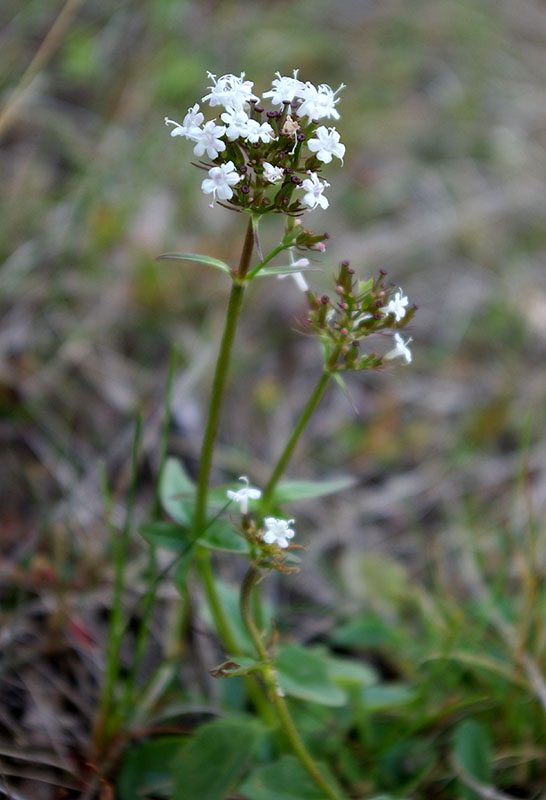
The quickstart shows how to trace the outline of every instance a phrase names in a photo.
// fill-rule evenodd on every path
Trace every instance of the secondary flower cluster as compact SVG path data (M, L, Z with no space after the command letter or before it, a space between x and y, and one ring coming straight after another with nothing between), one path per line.
M245 79L245 72L238 76L229 74L220 77L207 73L212 83L202 102L220 110L219 118L206 121L198 103L189 109L181 124L166 117L164 122L172 127L171 136L181 136L193 142L193 153L201 160L195 165L207 171L209 176L202 181L203 192L229 208L261 214L275 212L296 216L318 207L325 209L329 204L324 192L330 185L319 177L324 164L331 163L333 156L343 161L345 148L335 127L319 124L321 120L340 119L337 107L343 83L335 92L326 84L315 86L298 78L298 70L294 70L293 76L282 76L277 72L270 91L264 93L262 98L269 98L273 109L266 111L259 96L253 93L253 82Z
M417 309L416 305L408 307L409 301L400 288L396 289L396 285L385 286L384 278L387 273L382 269L377 278L363 282L356 279L348 261L343 261L336 279L336 301L325 295L319 297L307 292L310 308L306 323L306 331L318 334L324 345L326 364L331 371L360 370L381 367L387 361L401 356L409 364L413 357L408 346L412 339L404 340L397 331L407 325ZM374 352L360 355L360 341L371 334L394 330L394 346L382 356Z
M283 549L289 547L290 541L294 536L296 532L289 526L294 523L294 519L286 520L267 516L264 520L265 530L260 533L260 537L263 542L268 545L276 545ZM261 499L262 494L261 490L250 486L248 477L242 475L239 480L243 482L244 486L236 491L232 490L227 490L226 494L229 500L239 503L240 511L243 516L248 515L249 507L249 500Z

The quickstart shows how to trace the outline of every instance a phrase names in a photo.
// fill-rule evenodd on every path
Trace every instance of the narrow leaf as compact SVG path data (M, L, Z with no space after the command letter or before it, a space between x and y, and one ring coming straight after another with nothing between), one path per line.
M284 265L286 266L268 267L264 267L257 273L255 277L263 277L279 275L288 275L301 272L316 271L321 271L319 267L305 266L300 266Z
M281 505L291 503L296 501L310 499L335 493L353 486L356 482L354 476L343 476L339 478L321 481L285 481L280 483L275 491L275 502Z
M165 253L157 257L156 260L177 260L201 263L219 270L231 276L232 274L229 265L222 261L208 256L188 253Z

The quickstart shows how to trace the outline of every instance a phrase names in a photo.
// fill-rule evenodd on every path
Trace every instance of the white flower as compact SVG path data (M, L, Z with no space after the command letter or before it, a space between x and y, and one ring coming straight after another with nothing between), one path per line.
M192 137L196 144L193 151L195 155L200 157L204 155L205 151L210 159L215 159L219 153L225 150L227 144L218 137L223 136L226 131L225 126L216 125L214 121L208 121L202 129L196 129Z
M197 133L198 134L205 118L199 109L199 104L197 103L189 109L182 124L166 117L165 118L165 125L173 125L175 126L171 132L171 136L184 136L188 139L193 139Z
M340 117L339 113L335 107L339 100L336 96L346 85L341 84L338 89L334 92L328 84L321 84L318 88L308 81L300 95L304 99L297 112L300 117L307 116L314 121L326 117L332 117L336 119Z
M405 343L399 332L394 334L395 347L385 355L385 359L393 359L399 357L404 358L409 365L412 359L412 355L408 345L412 340L410 337Z
M189 109L183 121L182 125L166 117L165 118L165 124L175 126L171 132L171 136L183 136L187 138L194 138L194 134L199 132L200 126L204 120L204 116L199 110L199 105L197 103Z
M266 531L262 538L266 544L272 544L276 543L280 548L287 548L289 545L289 540L294 537L295 533L289 526L294 523L294 519L287 520L268 517L264 520Z
M343 157L345 153L345 146L340 141L340 136L334 127L328 128L324 126L319 126L315 132L316 138L311 139L306 143L310 151L316 153L317 158L325 163L330 163L334 155L343 162Z
M408 304L408 298L402 294L402 290L401 289L395 293L394 298L392 298L384 309L387 314L391 313L394 315L397 322L401 320L406 314L406 307Z
M263 162L263 176L268 182L275 183L282 181L285 172L283 168L274 166L268 162Z
M252 143L257 143L260 139L264 143L269 143L274 137L274 130L268 122L260 123L256 120L249 119L246 140Z
M235 166L231 160L225 164L211 168L208 172L209 177L202 181L201 188L205 194L212 194L215 199L217 197L222 200L229 200L233 195L233 191L231 187L235 185L241 180L241 176L235 171Z
M227 490L226 494L229 499L239 503L241 514L246 515L248 512L248 499L259 499L262 494L261 490L249 486L249 481L246 476L242 476L238 479L247 485L237 491Z
M258 97L252 93L253 82L244 80L245 73L243 72L239 77L229 74L222 76L216 80L216 76L209 72L207 72L208 77L213 81L213 85L208 87L211 91L201 99L204 102L208 100L211 107L221 105L229 109L242 110L245 103L249 103L252 100L259 101Z
M263 94L263 98L270 97L272 105L281 105L286 102L290 103L297 97L301 96L301 92L305 89L305 84L297 78L298 70L293 70L293 77L281 76L279 72L276 72L277 78L272 81L272 90Z
M331 185L325 181L320 181L317 174L313 172L308 172L310 177L304 180L301 187L306 191L306 193L301 201L311 209L315 209L319 204L321 208L326 209L329 205L327 198L323 196L323 190Z
M287 277L292 277L300 290L306 293L309 289L309 286L302 272L296 272L278 276L279 279L283 279ZM307 258L303 257L295 261L293 255L292 248L290 248L289 253L290 265L293 267L304 267L309 266L310 262Z
M227 111L221 114L221 119L227 125L226 136L229 141L233 141L239 138L246 138L248 131L249 116L244 110L228 109Z

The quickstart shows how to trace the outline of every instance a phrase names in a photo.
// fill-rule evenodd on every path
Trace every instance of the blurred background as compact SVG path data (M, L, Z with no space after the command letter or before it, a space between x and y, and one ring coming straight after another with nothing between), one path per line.
M356 475L357 486L341 495L294 509L300 541L310 546L300 575L274 586L274 596L291 610L287 627L301 641L322 636L341 615L372 609L379 619L403 625L408 586L427 594L431 606L450 596L454 608L482 591L466 561L471 546L486 574L525 629L536 605L545 558L541 528L546 502L546 181L546 6L539 0L267 0L68 2L6 0L2 3L0 149L1 190L0 349L1 597L9 624L4 632L2 736L26 747L64 747L68 734L84 738L101 662L112 577L98 467L104 465L114 493L114 520L121 520L126 503L135 415L144 414L138 513L145 514L153 497L169 354L173 343L178 350L169 451L195 471L208 393L229 286L222 276L197 265L153 261L161 251L205 252L235 264L244 234L243 216L206 205L188 141L170 138L164 116L180 121L209 85L206 73L245 72L259 94L269 88L275 71L335 87L345 82L337 127L347 148L345 164L328 169L330 209L306 214L305 225L330 234L323 273L313 273L314 288L329 292L331 269L345 257L363 278L383 267L420 308L411 325L414 361L383 373L349 377L350 400L331 386L288 473L294 478ZM254 284L246 300L221 427L214 480L224 483L246 473L261 486L321 368L317 344L296 331L305 305L291 280ZM283 222L272 216L262 225L265 242L276 243ZM134 592L137 597L144 550L134 534ZM66 691L73 691L77 673L79 703L66 707ZM54 796L33 784L35 798Z

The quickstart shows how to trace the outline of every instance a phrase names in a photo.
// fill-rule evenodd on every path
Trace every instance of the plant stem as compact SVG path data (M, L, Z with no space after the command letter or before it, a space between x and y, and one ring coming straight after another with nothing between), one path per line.
M289 439L274 468L263 494L263 502L265 509L270 505L276 486L293 454L295 448L303 431L307 425L312 415L319 403L323 395L331 377L329 372L324 371L316 385Z
M206 507L211 467L223 396L230 360L231 353L244 292L244 285L241 281L245 278L249 266L254 244L254 234L252 220L249 221L236 279L233 283L229 299L225 325L217 361L213 382L209 409L202 447L197 485L195 515L195 533L196 539L202 532L206 523Z
M332 353L326 364L320 377L306 404L290 437L274 468L270 478L264 490L262 503L266 509L271 503L276 486L292 456L301 435L318 405L329 383L332 372L338 360L342 347L337 347Z
M277 674L273 665L265 666L262 673L268 690L269 697L275 709L280 725L293 752L314 782L318 786L325 796L331 800L340 800L340 796L325 779L305 745L294 723L285 700L280 691L278 684ZM241 615L261 661L270 661L270 657L262 641L261 635L255 624L251 609L251 599L254 587L261 574L257 568L251 566L246 574L241 587L240 602Z
M214 447L220 416L223 394L227 377L232 347L234 339L244 291L244 284L235 280L232 286L226 315L226 319L215 371L209 408L202 447L197 486L196 497L194 534L196 539L203 533L206 527L207 499ZM210 553L201 549L196 560L210 610L218 633L226 648L236 654L237 648L228 620L216 591L212 570ZM244 279L248 270L254 244L254 230L251 218L248 224L237 275Z
M218 427L224 389L229 367L231 352L242 302L245 285L243 282L247 274L254 246L255 227L251 218L248 224L237 273L237 279L233 284L229 300L225 324L214 376L210 404L202 447L196 494L195 521L195 539L199 537L207 526L206 511L209 482L215 440ZM197 548L196 563L205 593L207 603L217 631L225 649L232 655L238 655L241 651L216 589L210 553L203 548ZM271 722L270 710L262 694L261 688L253 676L246 676L245 683L251 700L266 722Z

